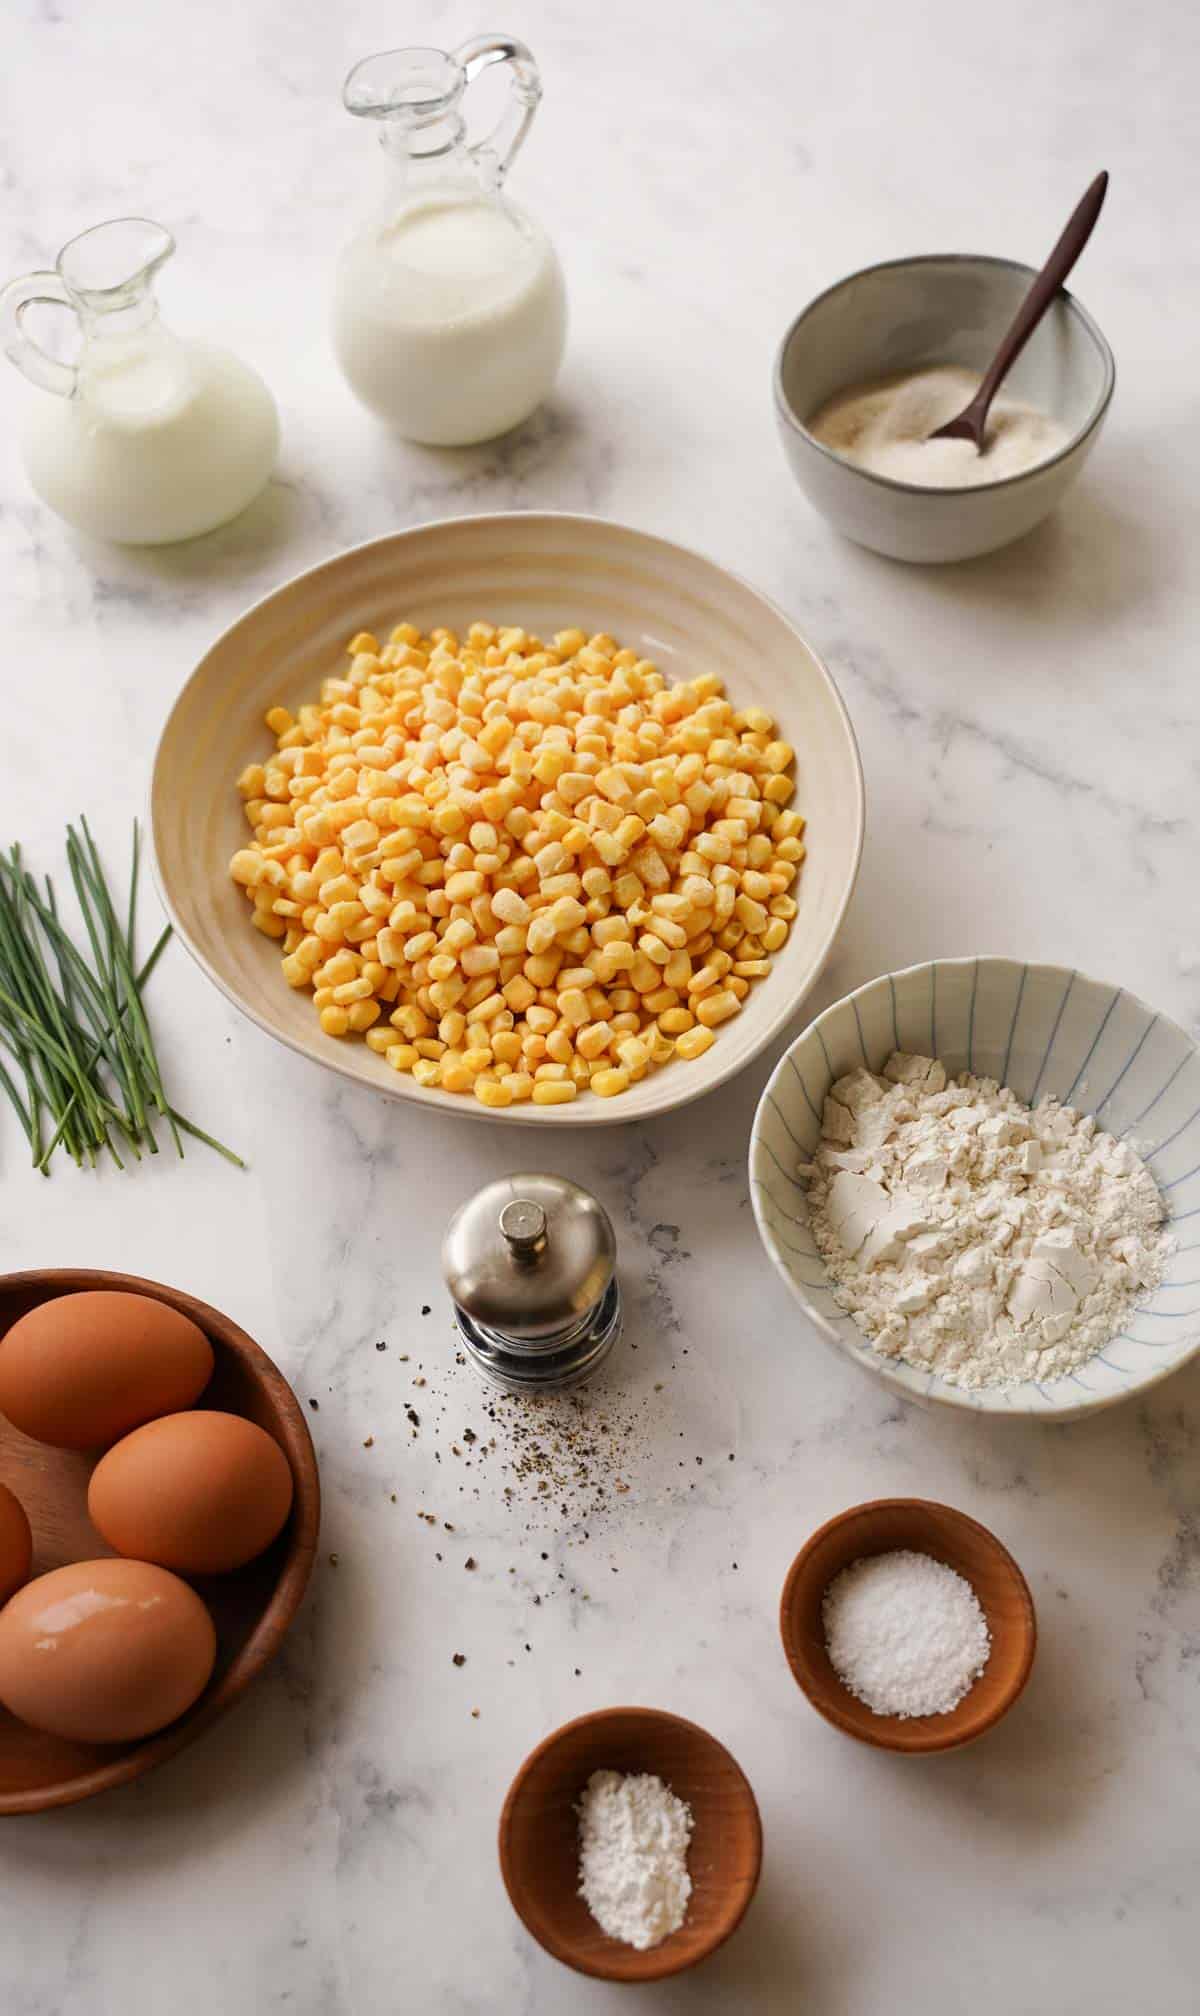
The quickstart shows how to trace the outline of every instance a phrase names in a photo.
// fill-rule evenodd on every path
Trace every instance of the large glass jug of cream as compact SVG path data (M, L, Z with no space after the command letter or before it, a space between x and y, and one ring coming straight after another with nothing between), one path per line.
M410 440L432 445L465 445L498 435L522 422L548 394L557 375L565 340L565 294L559 262L544 231L501 192L504 178L528 130L542 91L536 66L523 44L509 38L482 37L449 54L419 47L369 57L349 73L342 96L350 113L379 122L385 184L375 210L341 255L335 287L334 344L344 375L361 401ZM510 90L506 112L488 138L468 146L460 106L467 86L484 68L508 65Z
M153 277L175 248L170 232L147 219L129 218L94 226L66 245L54 269L23 276L0 293L0 337L7 355L39 389L27 415L23 444L28 477L42 500L77 529L101 539L133 544L167 544L204 533L238 514L267 483L275 464L280 433L274 399L256 373L227 351L178 339L160 321L153 291ZM77 363L64 363L42 347L25 327L25 311L35 305L68 309L78 320L82 344Z

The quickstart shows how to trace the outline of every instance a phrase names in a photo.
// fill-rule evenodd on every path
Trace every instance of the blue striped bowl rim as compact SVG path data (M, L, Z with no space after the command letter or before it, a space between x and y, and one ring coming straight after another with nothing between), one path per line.
M750 1192L756 1223L769 1258L821 1338L910 1399L1000 1415L1069 1418L1113 1404L1157 1383L1200 1351L1200 1050L1185 1030L1122 988L1090 979L1075 969L984 955L934 961L880 976L829 1007L804 1030L780 1060L758 1103L749 1150ZM836 1078L861 1065L877 1070L894 1047L936 1056L955 1074L965 1069L997 1079L1029 1102L1053 1093L1138 1149L1165 1196L1175 1243L1161 1285L1132 1311L1123 1331L1075 1373L1054 1381L969 1390L950 1385L934 1374L879 1355L833 1298L833 1289L809 1228L805 1190L794 1171L817 1147L823 1098Z

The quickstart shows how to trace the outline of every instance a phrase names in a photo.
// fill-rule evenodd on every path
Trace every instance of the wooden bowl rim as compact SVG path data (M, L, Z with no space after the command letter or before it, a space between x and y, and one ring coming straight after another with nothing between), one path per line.
M1037 1646L1037 1619L1031 1591L1019 1564L996 1535L972 1516L942 1502L913 1497L891 1497L858 1503L827 1519L808 1539L790 1565L781 1593L779 1617L783 1647L791 1673L813 1708L832 1726L859 1741L897 1754L916 1755L941 1752L967 1745L987 1733L1015 1704L1028 1682ZM827 1701L816 1696L793 1653L790 1628L795 1597L819 1546L828 1535L851 1520L868 1515L905 1511L931 1512L974 1534L1012 1582L1022 1613L1020 1625L1021 1655L1009 1692L1000 1696L983 1720L963 1731L954 1726L955 1711L945 1718L945 1730L889 1727L891 1718L880 1717L878 1730L862 1719L871 1712L859 1705L861 1716L841 1710L836 1700Z
M90 1269L28 1269L0 1275L0 1299L23 1290L50 1289L49 1298L91 1290L142 1293L173 1307L242 1360L256 1382L270 1390L295 1486L287 1548L273 1593L244 1645L216 1684L182 1719L106 1764L50 1787L0 1794L0 1817L35 1813L77 1803L116 1786L128 1783L170 1758L205 1731L235 1703L272 1660L303 1599L315 1559L320 1519L320 1488L318 1466L309 1429L291 1385L266 1353L233 1319L185 1291L132 1274Z
M505 1797L498 1826L498 1848L502 1879L512 1907L529 1933L546 1952L578 1973L624 1985L636 1985L680 1974L701 1963L726 1942L739 1927L755 1895L761 1875L763 1836L760 1810L750 1781L727 1747L701 1725L668 1711L631 1704L607 1707L572 1718L547 1735L530 1751L516 1772ZM602 1961L581 1957L565 1942L545 1939L526 1917L514 1887L511 1835L515 1807L532 1768L564 1739L580 1729L596 1728L617 1718L632 1716L647 1724L687 1731L720 1755L729 1774L740 1789L748 1818L751 1849L751 1875L743 1897L729 1916L716 1921L712 1937L692 1951L672 1950L672 1936L643 1953L621 1946L627 1969L631 1952L636 1958L637 1972L613 1973Z

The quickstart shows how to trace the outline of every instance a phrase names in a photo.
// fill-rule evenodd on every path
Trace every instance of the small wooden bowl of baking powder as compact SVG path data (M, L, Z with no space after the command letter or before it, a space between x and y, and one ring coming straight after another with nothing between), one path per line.
M1015 1560L989 1530L953 1507L917 1499L886 1499L861 1504L830 1520L816 1532L794 1560L783 1587L780 1620L784 1648L792 1673L814 1708L835 1727L868 1744L910 1754L945 1750L969 1743L994 1726L1016 1701L1029 1677L1036 1647L1036 1619L1030 1590ZM992 1645L984 1670L955 1707L946 1713L904 1717L877 1713L850 1692L830 1662L823 1617L824 1596L836 1577L855 1561L899 1550L911 1550L945 1564L970 1583L984 1615Z
M615 1982L648 1982L681 1972L710 1956L738 1927L758 1884L762 1853L761 1821L751 1785L729 1752L701 1727L672 1714L647 1708L621 1707L594 1712L569 1722L545 1739L522 1764L507 1795L499 1824L500 1869L512 1905L532 1936L555 1958L582 1973ZM683 1925L654 1947L641 1951L605 1934L579 1894L578 1804L593 1771L655 1774L692 1810L693 1826L687 1864L693 1887Z

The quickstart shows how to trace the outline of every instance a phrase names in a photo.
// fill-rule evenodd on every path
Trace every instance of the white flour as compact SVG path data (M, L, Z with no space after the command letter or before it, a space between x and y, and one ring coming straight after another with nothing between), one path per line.
M579 1890L594 1918L606 1934L643 1951L654 1946L682 1925L693 1886L685 1865L692 1828L691 1810L656 1775L597 1770L590 1778L579 1805Z
M834 1084L823 1110L823 1137L813 1163L804 1165L814 1237L836 1287L836 1298L878 1350L967 1388L1058 1378L1084 1363L1114 1336L1139 1293L1158 1284L1170 1242L1163 1233L1164 1203L1150 1174L1133 1150L1051 1098L1029 1109L1008 1089L966 1074L949 1082L940 1062L896 1052L879 1076L860 1069Z

